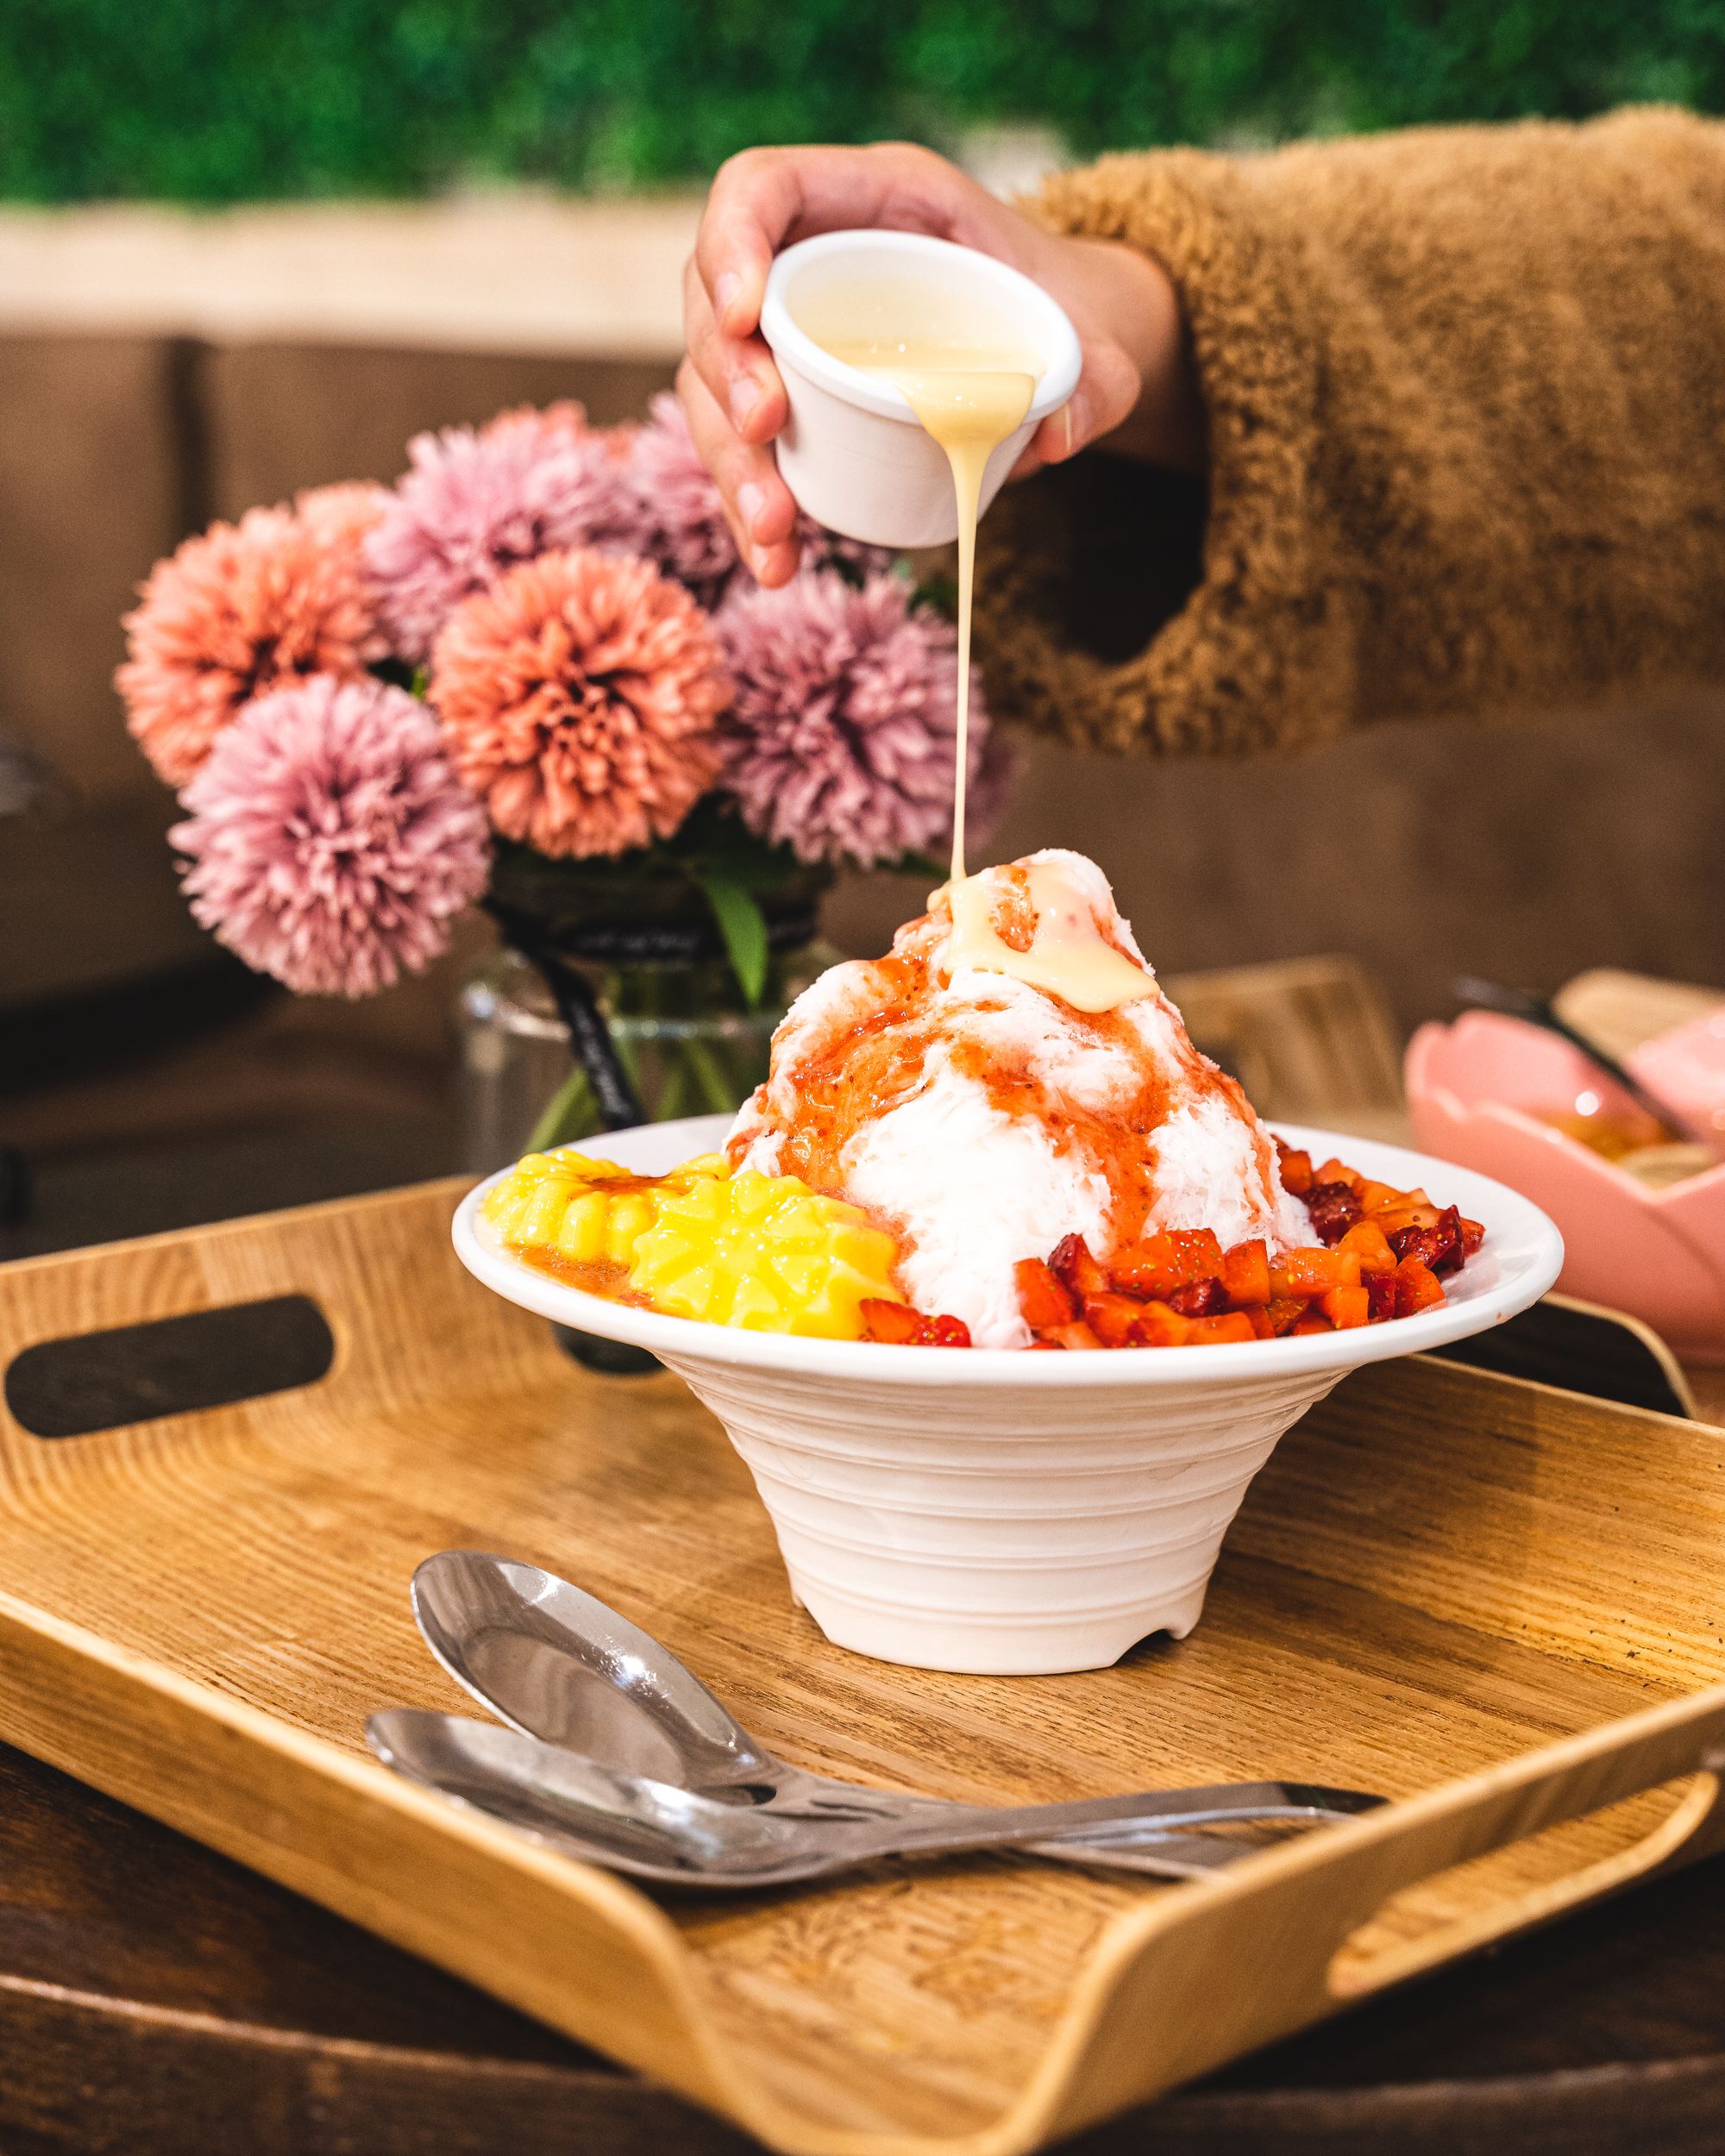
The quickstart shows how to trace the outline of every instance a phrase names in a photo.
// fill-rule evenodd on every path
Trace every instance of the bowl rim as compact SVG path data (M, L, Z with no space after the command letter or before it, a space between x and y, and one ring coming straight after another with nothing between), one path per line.
M858 229L825 233L795 243L777 254L769 270L761 311L761 334L776 358L842 401L881 417L921 428L906 394L834 358L801 328L790 312L786 290L799 271L826 254L842 251L917 257L950 267L947 257L966 257L965 273L996 287L1015 305L1036 315L1046 332L1054 356L1040 377L1023 425L1034 424L1068 402L1076 387L1082 367L1082 348L1069 316L1050 293L1023 273L975 248L919 234Z
M455 1252L470 1273L504 1298L564 1326L648 1350L677 1369L686 1364L844 1381L977 1389L991 1387L1143 1388L1339 1377L1355 1368L1447 1344L1488 1329L1531 1306L1555 1283L1565 1261L1561 1233L1540 1207L1495 1179L1406 1148L1303 1125L1266 1121L1265 1127L1320 1157L1338 1154L1399 1188L1452 1185L1455 1202L1486 1225L1489 1250L1494 1235L1526 1247L1497 1281L1468 1299L1386 1325L1322 1335L1168 1349L1126 1349L1088 1355L1038 1355L1019 1349L943 1350L744 1331L629 1307L558 1282L489 1246L479 1235L478 1213L486 1194L512 1169L501 1169L476 1185L459 1203L451 1227ZM633 1127L592 1140L595 1151L662 1151L675 1132L685 1158L717 1149L733 1119L714 1116Z

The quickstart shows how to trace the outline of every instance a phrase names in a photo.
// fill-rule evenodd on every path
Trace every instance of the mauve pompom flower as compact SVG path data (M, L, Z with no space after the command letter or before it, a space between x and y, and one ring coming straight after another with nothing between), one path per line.
M858 589L833 571L806 572L777 590L738 590L717 619L735 694L725 736L725 780L750 829L769 840L788 843L805 862L846 858L869 867L939 844L950 837L953 805L957 680L956 631L943 617L913 604L900 580L876 574ZM992 748L979 677L973 668L969 724L970 825L978 835L1003 789L1002 751Z
M607 542L625 515L621 459L607 436L587 427L580 405L561 403L542 411L529 407L505 411L480 429L454 427L416 436L408 446L411 469L398 482L381 521L365 540L364 556L395 651L411 662L422 662L455 606L472 594L492 588L516 566L552 550Z
M479 803L460 785L435 719L409 694L372 680L342 682L324 675L258 699L227 729L181 798L188 816L169 835L187 865L182 882L196 918L250 965L301 993L364 996L425 965L446 947L450 922L484 891L489 865L486 820Z
M621 434L617 448L626 492L616 528L605 542L646 555L683 584L709 609L717 608L744 565L724 513L718 486L694 447L681 400L672 392L660 392L652 399L649 422ZM812 564L839 556L865 573L884 568L892 558L888 551L844 538L801 516L795 529Z
M468 598L450 617L434 646L429 689L463 782L484 801L496 830L549 856L611 856L673 834L719 769L717 726L729 694L712 623L686 591L643 559L582 549L550 553L512 570L493 590Z
M351 538L336 536L330 518L274 508L251 510L236 526L218 522L157 564L141 590L141 605L126 617L129 656L115 674L130 730L160 778L177 788L192 779L220 734L251 699L291 681L319 674L355 679L387 650Z

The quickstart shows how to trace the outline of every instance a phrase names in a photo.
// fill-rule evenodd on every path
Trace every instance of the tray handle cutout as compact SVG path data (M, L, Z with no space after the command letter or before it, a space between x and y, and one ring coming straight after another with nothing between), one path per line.
M335 1340L323 1311L310 1296L294 1294L200 1310L110 1329L42 1340L20 1351L5 1370L3 1398L13 1418L31 1437L52 1439L78 1437L150 1420L210 1410L315 1383L328 1373L334 1359Z
M1720 1802L1725 1761L1716 1724L1700 1732L1712 1741L1675 1773L1663 1758L1643 1782L1610 1789L1592 1802L1578 1786L1592 1778L1560 1767L1518 1792L1502 1832L1492 1832L1488 1814L1502 1808L1486 1797L1477 1807L1463 1805L1441 1822L1451 1832L1432 1837L1433 1861L1414 1864L1379 1896L1371 1914L1351 1927L1331 1957L1326 1977L1331 1999L1349 2004L1558 1917L1644 1878L1672 1860L1713 1821L1715 1844L1725 1822ZM1426 1930L1415 1938L1363 1952L1359 1943L1396 1896L1484 1856L1655 1790L1670 1790L1674 1801L1660 1820L1637 1840L1559 1877L1542 1882Z

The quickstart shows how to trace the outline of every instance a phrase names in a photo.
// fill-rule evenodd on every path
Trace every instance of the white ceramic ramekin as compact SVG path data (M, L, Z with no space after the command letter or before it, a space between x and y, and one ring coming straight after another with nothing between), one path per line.
M918 421L903 393L833 358L801 328L797 313L848 281L875 289L888 278L929 285L949 310L957 300L982 336L989 323L1007 324L1042 363L1038 388L1026 421L989 458L981 494L985 511L1042 419L1067 403L1077 384L1082 362L1078 339L1064 311L1038 284L1007 265L970 248L919 235L864 229L829 233L797 243L777 256L768 274L760 326L785 383L791 416L775 446L779 468L797 502L816 521L850 538L898 549L944 544L957 536L957 512L952 478L944 454Z
M453 1233L461 1260L482 1281L511 1300L562 1324L650 1349L717 1414L750 1468L772 1519L794 1595L835 1643L889 1661L962 1672L1043 1674L1108 1665L1151 1632L1182 1636L1196 1623L1221 1541L1251 1479L1285 1430L1353 1368L1474 1334L1527 1307L1552 1284L1563 1263L1561 1237L1538 1207L1486 1177L1396 1148L1288 1127L1288 1138L1402 1188L1422 1185L1486 1225L1487 1242L1440 1309L1392 1324L1334 1334L1228 1345L1065 1355L890 1347L736 1331L623 1307L564 1287L488 1246L476 1224L484 1183L458 1209ZM592 1150L643 1172L658 1172L721 1143L730 1119L707 1117L608 1136Z

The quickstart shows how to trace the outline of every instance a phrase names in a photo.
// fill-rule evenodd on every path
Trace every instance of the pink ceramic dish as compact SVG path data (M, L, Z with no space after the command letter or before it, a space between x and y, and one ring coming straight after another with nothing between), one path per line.
M1698 1133L1710 1135L1725 1151L1725 1002L1718 1006L1645 1043L1625 1059L1631 1074L1660 1100L1687 1118Z
M1407 1051L1406 1076L1410 1117L1421 1149L1495 1177L1538 1203L1559 1225L1567 1253L1559 1287L1578 1297L1627 1311L1653 1325L1679 1354L1706 1362L1725 1362L1725 1163L1656 1191L1540 1119L1573 1110L1585 1094L1608 1111L1631 1105L1578 1050L1540 1028L1495 1013L1474 1012L1451 1025L1428 1025L1418 1031Z

